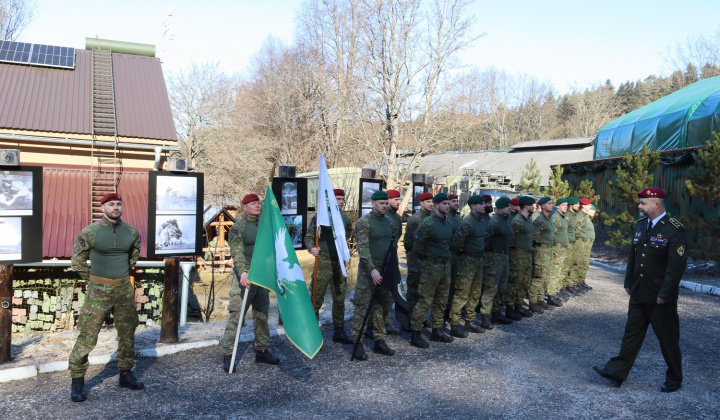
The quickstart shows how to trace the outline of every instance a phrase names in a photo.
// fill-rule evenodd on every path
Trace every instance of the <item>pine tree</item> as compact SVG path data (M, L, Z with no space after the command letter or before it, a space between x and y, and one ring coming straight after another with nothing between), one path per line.
M568 197L570 193L570 187L568 182L563 180L562 179L563 170L562 166L558 164L553 169L550 179L550 184L551 194L556 201L559 198Z
M600 196L595 193L593 181L588 179L581 182L578 188L574 189L573 195L580 198L588 198L594 204L598 207ZM599 217L600 213L599 209L597 209L595 217Z
M630 235L636 221L635 217L638 198L637 193L645 188L651 187L654 179L653 171L660 165L659 153L650 151L645 143L641 152L635 155L626 154L616 173L616 179L608 183L610 195L618 198L621 203L621 208L627 209L618 215L606 214L604 224L615 228L610 233L610 239L605 243L612 246L628 247L631 242Z
M530 161L525 167L527 170L522 172L522 176L520 182L520 188L530 194L536 195L540 195L540 186L542 178L540 171L537 166L537 164L532 157Z
M714 143L707 142L707 148L698 152L697 166L691 168L686 185L690 196L697 198L707 203L720 203L720 187L718 183L720 176L720 136L713 131ZM691 256L718 259L717 247L713 247L714 238L720 237L720 217L707 215L704 217L683 217L683 222L695 235L696 239Z

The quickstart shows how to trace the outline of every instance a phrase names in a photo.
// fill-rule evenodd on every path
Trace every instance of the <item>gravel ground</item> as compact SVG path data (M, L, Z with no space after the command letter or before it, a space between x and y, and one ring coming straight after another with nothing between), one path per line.
M164 357L139 359L136 372L148 388L137 392L117 388L117 363L91 367L87 376L91 394L85 403L72 403L69 398L69 379L66 372L42 374L36 378L0 384L0 394L3 399L0 415L24 418L239 418L435 418L442 416L457 418L662 418L715 419L720 417L720 368L715 360L720 346L720 298L682 290L679 305L685 381L681 391L667 395L658 391L664 379L665 366L656 340L651 332L624 387L617 389L593 372L591 366L603 363L618 351L624 325L627 300L619 273L591 268L587 282L596 288L556 310L450 344L431 343L430 349L422 350L409 346L407 336L390 336L387 343L398 351L396 357L386 357L371 353L369 362L349 362L350 347L327 342L324 349L311 361L304 357L283 337L271 339L271 348L283 360L278 367L254 364L252 348L246 344L241 347L240 373L228 375L221 371L219 346L195 350ZM331 327L324 327L324 337L331 337Z

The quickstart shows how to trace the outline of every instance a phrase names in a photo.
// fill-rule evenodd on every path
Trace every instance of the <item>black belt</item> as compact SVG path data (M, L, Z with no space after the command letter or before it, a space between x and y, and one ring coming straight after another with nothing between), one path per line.
M449 261L449 257L427 257L423 260L425 261L436 262L440 262L445 263Z
M509 253L509 250L489 250L489 252L506 255Z
M552 244L543 243L540 243L536 244L536 247L540 248L547 247L552 247Z
M514 247L510 249L516 251L521 252L525 252L527 253L532 252L532 249L527 249L516 247Z

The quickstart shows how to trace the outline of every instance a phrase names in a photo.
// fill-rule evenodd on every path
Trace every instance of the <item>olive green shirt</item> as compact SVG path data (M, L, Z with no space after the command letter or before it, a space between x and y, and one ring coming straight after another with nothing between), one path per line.
M238 273L248 272L250 267L251 262L258 230L259 217L243 214L241 218L230 228L228 235L228 244L230 248L230 253L235 267Z
M565 215L561 214L558 210L552 215L551 220L554 226L554 231L553 244L568 244L568 221Z
M446 218L439 215L434 211L431 216L427 217L419 224L417 229L414 234L414 239L413 252L421 259L428 257L433 258L450 258L450 242L452 238L452 225Z
M79 233L74 242L71 263L72 270L78 272L81 278L88 280L90 275L113 279L120 279L129 275L130 268L134 266L139 258L140 252L140 236L135 228L119 219L114 222L104 217L98 221L86 227ZM88 258L92 264L90 268L87 263Z

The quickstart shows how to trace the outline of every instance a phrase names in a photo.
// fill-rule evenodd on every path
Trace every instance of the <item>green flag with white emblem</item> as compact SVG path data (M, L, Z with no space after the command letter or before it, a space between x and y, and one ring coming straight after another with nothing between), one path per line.
M250 282L276 293L279 311L282 318L287 337L299 350L309 358L313 358L322 347L323 339L315 316L302 270L298 262L297 257L276 199L268 185L258 227L258 231L248 276Z

